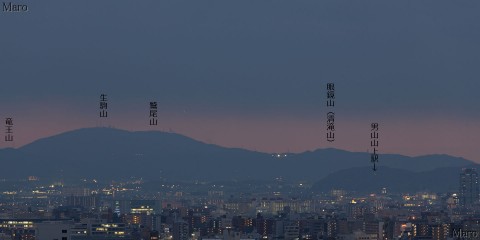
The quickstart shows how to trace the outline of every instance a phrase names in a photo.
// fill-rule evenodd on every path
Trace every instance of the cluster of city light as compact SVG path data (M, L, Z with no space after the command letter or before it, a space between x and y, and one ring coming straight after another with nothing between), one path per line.
M280 158L286 158L287 156L287 154L283 154L277 153L276 154L272 154L273 157Z
M4 224L0 224L0 227L7 228L13 226L29 228L33 227L33 222L29 221L9 221L7 222L2 223Z
M111 227L118 227L118 225L116 224L102 224L103 227L108 227L106 228Z
M148 206L140 206L140 208L131 208L131 212L132 214L136 214L143 213L150 214L155 210L152 207Z

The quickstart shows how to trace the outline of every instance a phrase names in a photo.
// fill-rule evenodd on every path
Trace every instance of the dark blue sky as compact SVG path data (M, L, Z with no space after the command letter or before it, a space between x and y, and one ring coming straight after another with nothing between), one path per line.
M95 125L99 93L110 95L112 110L112 125L133 130L145 129L139 119L147 102L154 98L162 107L162 130L170 128L198 139L230 146L241 146L269 151L293 150L298 151L328 146L323 138L325 121L325 83L336 82L338 126L345 141L340 139L335 147L364 151L362 131L357 129L373 121L381 122L390 129L386 151L405 154L446 153L480 159L480 151L470 142L478 140L480 69L480 3L472 1L455 2L445 1L201 1L145 1L140 3L128 1L27 1L31 10L24 14L0 13L1 38L0 71L0 117L14 115L19 122L18 145L23 144L36 138L75 128ZM401 142L414 141L418 139L419 144L402 146ZM254 144L250 144L252 138L260 140ZM255 129L240 137L247 129ZM410 132L404 136L397 134Z

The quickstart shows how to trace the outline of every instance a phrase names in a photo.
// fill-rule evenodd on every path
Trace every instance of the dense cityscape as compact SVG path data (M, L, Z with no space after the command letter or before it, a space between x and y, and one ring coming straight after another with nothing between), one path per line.
M185 240L208 239L394 239L453 239L476 238L480 229L480 211L478 174L475 168L464 168L459 175L459 190L454 193L419 192L413 193L393 193L386 187L371 193L365 194L336 189L323 193L311 192L311 184L307 182L290 182L279 177L270 181L179 182L159 181L146 181L140 178L132 178L127 180L106 182L90 179L67 183L62 180L51 182L31 176L23 180L2 180L3 191L0 200L0 239L36 240L51 239L63 240L114 239L150 240L163 239Z

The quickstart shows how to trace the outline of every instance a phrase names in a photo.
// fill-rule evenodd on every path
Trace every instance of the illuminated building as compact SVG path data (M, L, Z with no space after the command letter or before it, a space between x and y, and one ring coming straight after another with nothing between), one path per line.
M189 238L189 234L188 223L187 223L183 221L178 221L173 224L173 240L188 240Z
M37 223L35 224L36 230L36 238L39 239L49 239L68 240L70 232L69 231L72 226L73 226L73 222L69 221L43 221L45 222Z
M473 204L478 203L479 199L479 187L478 176L477 172L475 168L464 168L462 173L460 175L460 184L459 195L460 205L463 206L470 206Z
M34 222L32 221L11 221L5 220L7 221L2 221L0 224L0 232L3 233L10 233L15 239L28 240L33 240L35 239L35 235Z
M92 224L91 229L91 234L92 236L99 235L114 235L121 236L126 234L125 224L121 223L101 223L99 224Z
M114 207L114 211L117 215L126 214L142 214L144 213L149 215L152 214L161 212L162 206L161 201L155 200L150 200L138 199L134 200L124 199L116 199L111 203Z

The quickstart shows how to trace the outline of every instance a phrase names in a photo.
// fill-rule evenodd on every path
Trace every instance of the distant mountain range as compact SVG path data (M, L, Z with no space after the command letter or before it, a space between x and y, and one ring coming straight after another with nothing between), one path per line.
M0 149L0 178L24 178L30 175L53 179L66 178L84 178L115 179L139 176L149 179L167 178L173 180L227 180L272 179L279 176L292 180L318 181L314 189L324 191L332 188L357 189L378 189L386 185L400 191L411 189L435 189L452 187L458 183L458 174L461 168L475 165L471 160L445 155L430 155L418 157L410 157L392 154L381 154L379 168L375 175L371 169L369 153L351 152L335 149L321 149L295 154L289 154L285 157L278 158L270 154L235 148L228 148L201 142L179 134L154 131L131 132L112 128L86 128L72 131L41 139L17 149Z

